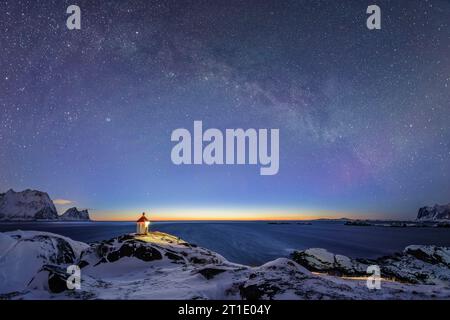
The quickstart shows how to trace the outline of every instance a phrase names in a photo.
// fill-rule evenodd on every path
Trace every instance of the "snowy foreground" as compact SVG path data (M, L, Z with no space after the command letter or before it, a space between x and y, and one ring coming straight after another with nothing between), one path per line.
M153 232L147 236L126 235L109 240L90 244L75 241L52 233L29 231L0 232L0 299L450 299L450 248L430 246L409 246L402 253L374 260L351 259L344 256L336 255L322 249L311 249L293 252L292 259L281 258L257 267L250 267L229 262L220 255L207 249L195 246L169 234ZM366 285L366 268L372 264L380 265L383 279L380 290L369 290ZM67 266L76 264L81 268L81 290L67 290Z

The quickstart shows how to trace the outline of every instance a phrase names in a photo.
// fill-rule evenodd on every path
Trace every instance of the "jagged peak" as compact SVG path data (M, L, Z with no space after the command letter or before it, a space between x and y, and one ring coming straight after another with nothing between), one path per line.
M56 209L48 193L31 189L27 189L17 192L11 188L5 193L0 196L0 220L54 220L58 218Z
M59 218L63 220L90 220L90 218L89 213L87 209L80 210L76 207L72 207L68 209L59 217Z
M450 204L446 204L442 205L438 204L433 205L435 206L425 206L420 208L417 215L417 219L420 220L445 220L450 219Z

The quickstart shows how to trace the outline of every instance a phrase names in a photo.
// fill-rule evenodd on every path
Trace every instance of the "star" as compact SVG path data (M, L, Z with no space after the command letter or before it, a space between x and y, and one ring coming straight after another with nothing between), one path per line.
M86 202L79 205L101 209L132 208L141 205L190 208L209 206L261 208L309 208L366 214L375 212L381 217L409 219L419 203L449 202L450 177L450 110L448 38L450 3L400 0L382 6L382 31L374 33L367 29L365 8L344 2L305 2L295 0L233 3L199 2L188 6L184 3L144 0L80 4L83 18L81 33L67 30L60 1L49 0L32 7L30 0L4 2L4 30L0 34L3 82L0 98L0 163L8 170L0 170L0 193L10 188L41 187L51 194L75 194ZM252 166L189 167L173 165L170 159L172 130L191 127L195 120L201 120L207 128L280 129L280 171L270 179L262 179Z

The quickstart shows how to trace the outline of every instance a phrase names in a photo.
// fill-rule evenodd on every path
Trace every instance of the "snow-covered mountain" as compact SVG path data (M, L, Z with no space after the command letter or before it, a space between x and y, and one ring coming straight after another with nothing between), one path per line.
M47 193L40 191L28 189L20 192L16 192L11 189L4 193L0 193L0 221L25 221L48 220L78 221L80 220L85 221L90 219L87 209L79 211L77 208L71 208L59 217L53 202Z
M429 246L409 246L403 253L393 256L390 261L359 261L330 253L322 249L311 249L297 252L292 259L280 258L257 267L253 267L232 263L213 251L190 244L174 236L159 232L153 232L145 236L130 234L88 245L56 234L32 231L14 231L0 234L0 299L245 299L249 300L258 299L448 299L450 295L449 281L450 275L450 248ZM382 280L380 291L367 289L365 277L366 263L379 262L382 270L390 264L395 264L388 272L389 280ZM78 265L81 271L81 290L68 290L66 281L70 275L66 272L69 265ZM408 276L396 277L401 274ZM340 277L347 275L354 277Z
M432 207L423 207L419 209L417 217L418 220L449 220L450 218L450 204L444 205L436 205Z
M0 220L37 220L41 219L50 220L54 220L58 219L57 211L52 201L47 193L28 189L21 192L16 192L10 188L6 193L0 194Z
M90 219L89 215L88 210L82 210L80 211L75 207L69 209L58 218L61 220L70 221L77 220L75 221L85 220L89 221Z

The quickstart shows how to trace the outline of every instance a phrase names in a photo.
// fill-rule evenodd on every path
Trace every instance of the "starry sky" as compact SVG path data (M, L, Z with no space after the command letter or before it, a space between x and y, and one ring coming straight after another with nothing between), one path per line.
M345 217L414 219L419 206L450 203L450 2L446 0L408 0L386 1L365 0L223 1L121 1L1 0L0 10L0 192L31 188L48 192L60 211L71 206L89 209L95 220L134 219L144 209L154 219L298 219L316 217ZM204 128L278 128L280 132L280 170L276 176L260 176L258 166L174 165L171 160L171 132L179 127L193 130L193 120L202 120ZM382 30L368 31L366 8L372 4L380 5ZM81 30L68 30L66 9L71 3L81 7Z

